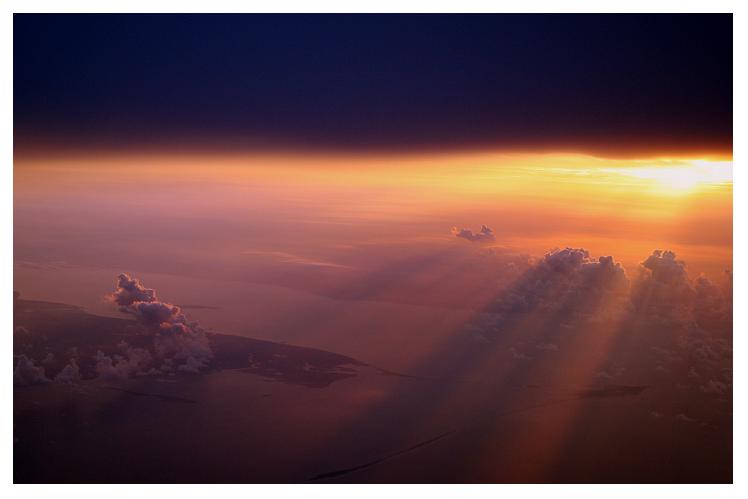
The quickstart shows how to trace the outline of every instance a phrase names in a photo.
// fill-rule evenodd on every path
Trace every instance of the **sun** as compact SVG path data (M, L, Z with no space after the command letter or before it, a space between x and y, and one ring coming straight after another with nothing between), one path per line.
M676 194L683 193L707 186L726 185L732 183L732 161L725 161L691 160L693 161L679 161L671 165L655 166L629 167L617 169L616 173L645 181L660 190Z

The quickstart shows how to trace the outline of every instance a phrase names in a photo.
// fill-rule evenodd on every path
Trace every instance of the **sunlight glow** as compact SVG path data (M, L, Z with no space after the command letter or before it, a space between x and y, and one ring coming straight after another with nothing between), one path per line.
M608 169L607 172L615 172L619 174L653 182L660 188L675 193L680 193L692 190L699 187L729 184L732 182L732 161L715 161L695 160L672 166L653 166L622 168L617 170Z

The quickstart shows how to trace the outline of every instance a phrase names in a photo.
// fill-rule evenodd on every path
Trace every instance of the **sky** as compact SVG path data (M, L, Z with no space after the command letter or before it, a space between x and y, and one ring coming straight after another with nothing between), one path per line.
M225 150L304 150L376 152L416 152L481 149L566 151L616 157L684 153L730 154L732 143L732 20L730 15L209 15L16 15L14 19L14 124L16 149L18 153L52 150L205 148Z
M42 469L49 481L302 481L343 469L345 481L560 482L731 482L733 193L732 120L732 17L726 15L18 15L14 16L14 411L18 477L34 481ZM339 370L324 359L354 358Z
M377 270L412 257L414 269L440 251L497 252L539 258L555 248L582 248L597 256L613 255L633 275L651 251L671 249L689 262L691 273L719 280L732 264L732 21L729 15L15 15L14 21L15 260L32 265L78 265L195 276L231 276L334 296L340 288L370 288ZM37 281L19 278L19 286L41 291Z

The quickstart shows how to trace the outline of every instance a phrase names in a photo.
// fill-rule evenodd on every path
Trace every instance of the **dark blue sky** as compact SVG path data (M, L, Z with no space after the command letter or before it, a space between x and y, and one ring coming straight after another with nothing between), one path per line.
M543 148L621 154L631 151L730 150L732 129L732 16L720 15L218 15L14 15L14 124L18 149L43 146L84 148L213 145L225 147L287 147L368 150L418 150L460 148Z

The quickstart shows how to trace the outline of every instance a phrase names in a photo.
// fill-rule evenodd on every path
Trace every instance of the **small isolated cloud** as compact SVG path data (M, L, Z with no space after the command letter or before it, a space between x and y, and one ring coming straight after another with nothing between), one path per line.
M25 386L46 383L50 381L47 377L43 366L37 366L34 360L24 355L19 355L14 371L14 385Z
M650 411L649 416L654 419L659 419L663 417L663 414L656 411Z
M451 231L456 237L465 239L472 242L491 242L495 241L495 236L492 229L483 224L479 232L475 233L470 229L453 227Z

